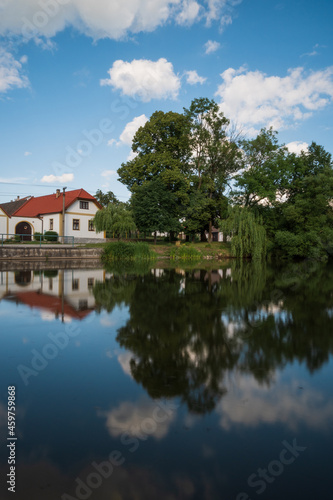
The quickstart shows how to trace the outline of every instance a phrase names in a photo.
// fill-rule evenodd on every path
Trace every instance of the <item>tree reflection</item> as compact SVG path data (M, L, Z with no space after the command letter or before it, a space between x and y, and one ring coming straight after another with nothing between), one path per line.
M253 374L258 383L270 385L276 370L293 361L305 362L310 372L320 368L332 351L333 299L333 268L319 264L291 265L275 269L244 262L242 266L215 270L192 269L146 270L140 274L132 272L114 273L112 277L94 288L95 298L100 307L110 311L118 304L124 303L129 307L130 317L125 326L118 330L117 339L120 345L133 353L130 365L133 378L143 386L152 398L180 397L192 412L203 413L211 411L226 391L228 376L233 373Z

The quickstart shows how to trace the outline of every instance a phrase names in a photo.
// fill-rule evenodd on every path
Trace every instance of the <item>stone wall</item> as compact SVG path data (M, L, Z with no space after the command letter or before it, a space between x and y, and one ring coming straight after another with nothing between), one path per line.
M0 262L12 260L19 261L35 260L42 261L52 261L56 260L60 261L65 260L71 260L73 259L78 261L90 259L99 260L103 249L101 248L84 248L54 247L42 248L30 246L15 247L11 246L3 246L0 250Z

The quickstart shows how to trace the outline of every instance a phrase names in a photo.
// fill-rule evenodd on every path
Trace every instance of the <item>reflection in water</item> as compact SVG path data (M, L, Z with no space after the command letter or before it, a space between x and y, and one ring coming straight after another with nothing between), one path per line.
M23 304L33 309L39 310L43 320L47 321L51 321L55 318L64 322L74 320L82 320L90 314L95 308L95 301L92 289L96 281L100 281L104 279L105 272L99 268L98 270L92 269L70 270L66 269L65 270L25 271L11 272L13 271L1 272L0 287L0 299L8 300Z
M279 455L284 440L307 447L307 451L271 483L267 482L264 497L270 500L312 498L314 488L319 499L331 499L330 457L333 444L331 425L333 418L332 378L333 268L312 263L294 264L278 267L228 264L211 270L208 263L200 269L197 264L180 269L120 266L107 269L61 270L54 272L29 272L22 281L30 281L23 289L10 271L0 273L1 360L0 373L4 388L10 383L17 386L17 425L19 452L17 457L18 499L30 500L88 498L92 500L118 499L215 500L256 499L256 489L247 484L250 475L273 462ZM96 476L96 467L108 460L113 450L118 450L126 461L108 477ZM4 392L0 402L0 438L7 439L7 400ZM6 449L0 449L0 476L5 478L8 471ZM25 387L17 369L20 364L34 371ZM72 337L62 335L74 325L78 332ZM50 353L41 369L41 362L38 353ZM95 486L84 488L89 478L95 477ZM55 357L51 343L60 338ZM0 497L8 500L10 494L1 490ZM63 326L61 319L73 323Z
M253 264L245 264L240 267L216 270L194 270L186 271L175 269L154 270L138 276L134 273L120 274L116 273L104 282L96 284L94 291L98 309L106 309L109 313L119 304L129 306L130 317L125 325L118 329L117 339L120 345L132 353L129 363L130 371L135 380L142 385L152 398L171 397L181 397L191 411L198 413L210 412L227 391L226 377L231 371L252 376L261 385L271 386L276 370L296 360L300 363L305 362L310 372L319 369L328 359L333 347L332 330L333 322L329 310L332 305L332 268L310 263L300 265L290 265L275 272L271 269Z

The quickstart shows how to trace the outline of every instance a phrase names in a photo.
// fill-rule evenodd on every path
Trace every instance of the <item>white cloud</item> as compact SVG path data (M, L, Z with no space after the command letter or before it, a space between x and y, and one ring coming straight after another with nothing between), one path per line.
M16 0L3 3L2 14L0 18L0 35L20 35L27 41L33 39L38 43L48 45L50 39L68 26L72 26L79 31L95 39L107 38L120 39L131 33L138 33L144 31L151 31L171 20L182 25L189 25L199 19L205 19L208 27L215 21L219 21L232 13L233 6L242 0L115 0L55 0L51 1L31 0Z
M26 151L25 153L24 151L24 156L28 156L32 155L32 152Z
M190 25L194 23L199 17L201 7L196 1L190 0L185 0L183 3L183 7L181 12L178 15L176 19L177 23L181 25Z
M57 182L62 183L69 182L73 181L74 177L74 175L73 173L69 173L67 174L63 174L60 176L56 176L52 174L47 176L48 175L43 176L43 177L41 180L41 182L50 183Z
M205 43L204 48L205 46L205 53L208 54L212 53L218 50L220 46L220 43L215 41L209 40Z
M305 142L298 141L294 141L287 144L286 145L287 148L290 153L294 153L298 155L303 151L306 152L308 151L309 144Z
M137 117L136 117L130 122L126 125L122 133L119 138L119 143L117 144L124 144L130 146L132 145L133 138L138 129L142 126L144 126L148 119L145 114L143 114Z
M194 85L198 83L203 84L207 79L207 78L199 76L197 72L194 70L190 71L187 71L185 72L187 84Z
M232 24L232 17L230 15L226 14L227 15L223 15L220 22L220 27L222 31L223 31L225 27L231 24Z
M13 55L6 51L4 48L0 47L0 93L4 93L14 88L23 88L29 86L29 81L27 77L22 73L22 62L16 61Z
M215 21L220 20L221 29L232 22L231 17L233 10L234 6L242 2L242 0L207 0L208 8L206 14L206 25L210 26L214 20Z
M111 177L118 174L117 173L117 172L113 170L106 170L101 173L101 176L107 178Z
M110 78L101 80L101 85L109 85L116 89L121 91L123 95L138 97L144 102L148 102L152 99L164 99L169 98L174 99L177 97L180 87L180 78L174 73L172 64L162 57L156 62L144 59L127 62L120 60L115 61L109 71Z
M232 68L228 69L221 74L223 81L215 94L221 98L220 106L225 115L247 129L255 127L270 126L276 129L285 128L300 121L309 118L313 112L324 108L332 102L333 94L333 66L320 71L315 71L307 74L303 68L290 69L286 77L268 76L264 73L259 71L248 71L242 67L237 70Z

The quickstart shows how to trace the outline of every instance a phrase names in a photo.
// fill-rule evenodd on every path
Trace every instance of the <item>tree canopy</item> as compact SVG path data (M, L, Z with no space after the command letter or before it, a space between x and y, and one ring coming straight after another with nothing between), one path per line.
M266 242L268 250L289 257L303 257L310 256L321 258L333 252L333 172L331 155L323 147L313 143L299 155L289 152L284 145L279 143L277 132L270 128L261 130L255 138L242 139L233 132L228 118L223 115L216 101L205 98L193 99L188 109L184 108L183 113L155 111L145 125L137 130L132 143L133 158L122 164L118 171L120 181L132 192L131 207L136 225L142 231L179 232L181 224L184 232L189 236L208 233L211 241L212 226L218 227L221 222L226 219L225 232L230 232L241 245L236 253L257 254L259 246L248 246L243 242L250 234L262 242ZM117 203L109 191L108 198L112 205ZM99 199L104 205L104 197Z

